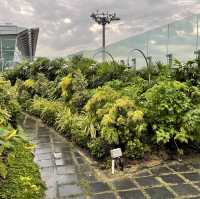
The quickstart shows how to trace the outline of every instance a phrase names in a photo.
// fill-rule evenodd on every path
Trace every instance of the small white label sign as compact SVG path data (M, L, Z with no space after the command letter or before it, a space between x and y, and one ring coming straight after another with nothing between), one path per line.
M110 151L111 155L111 157L114 158L112 159L117 158L122 156L122 153L121 148L116 148L118 149L114 149Z

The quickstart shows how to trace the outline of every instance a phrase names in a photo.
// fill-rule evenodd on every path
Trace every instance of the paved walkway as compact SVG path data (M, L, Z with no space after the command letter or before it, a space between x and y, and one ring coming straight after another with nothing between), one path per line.
M121 178L114 180L111 179L105 182L99 179L93 170L77 150L68 142L62 137L38 121L28 116L26 116L22 126L26 131L29 138L32 142L36 144L35 159L40 168L42 177L47 186L46 199L64 199L68 198L85 199L141 199L145 198L150 199L187 198L200 199L200 162L186 163L173 163L145 170L132 177Z

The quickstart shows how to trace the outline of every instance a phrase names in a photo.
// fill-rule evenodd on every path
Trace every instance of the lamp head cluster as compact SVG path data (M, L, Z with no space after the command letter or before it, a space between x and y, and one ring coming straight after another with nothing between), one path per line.
M95 19L95 23L96 22L100 25L104 25L109 24L113 21L117 21L121 19L115 15L117 14L115 13L103 13L105 12L100 13L97 11L96 13L92 13L90 16L94 21Z

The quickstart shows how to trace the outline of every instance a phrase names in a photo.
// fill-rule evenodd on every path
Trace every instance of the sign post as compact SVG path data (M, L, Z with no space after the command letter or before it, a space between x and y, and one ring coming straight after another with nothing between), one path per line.
M112 174L114 174L115 170L115 161L117 158L121 158L122 157L122 153L121 148L116 148L118 149L114 149L110 151L112 160Z

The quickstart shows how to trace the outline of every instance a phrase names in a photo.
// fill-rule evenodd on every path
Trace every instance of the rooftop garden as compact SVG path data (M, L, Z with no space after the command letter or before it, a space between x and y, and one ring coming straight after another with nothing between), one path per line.
M150 157L154 153L159 154L160 151L165 151L166 154L175 154L178 158L182 155L189 149L194 150L198 150L198 144L200 140L199 127L200 129L200 60L191 60L186 63L181 63L176 59L173 70L167 65L160 63L156 63L148 70L144 68L136 71L134 68L129 68L125 65L116 63L97 63L96 61L79 56L74 56L69 60L65 60L61 58L52 60L45 58L39 58L32 63L24 62L18 65L13 70L9 70L4 73L4 77L11 82L12 86L16 89L16 97L23 110L42 119L45 123L54 128L60 133L89 153L94 159L104 162L110 159L110 150L119 147L123 150L123 156L128 160L136 160ZM151 75L151 80L149 83L149 72Z

